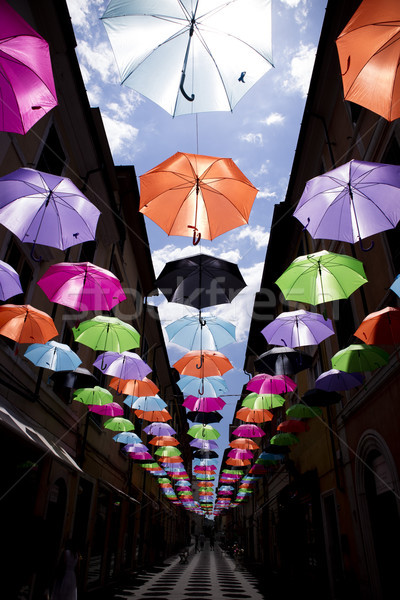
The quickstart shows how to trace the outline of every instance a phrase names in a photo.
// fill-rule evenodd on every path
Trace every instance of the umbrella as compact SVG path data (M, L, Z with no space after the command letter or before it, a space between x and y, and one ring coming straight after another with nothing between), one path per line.
M395 279L390 288L397 296L400 296L400 274L398 274Z
M297 419L289 419L291 420L282 421L277 427L278 431L282 433L299 433L304 432L309 430L309 425L304 421ZM260 456L259 458L261 458L261 454Z
M168 262L164 267L156 280L156 285L170 302L175 302L201 309L207 307L231 302L246 285L237 265L234 263L205 254L200 254Z
M125 294L117 277L109 271L89 262L75 263L64 263L53 264L40 279L37 283L51 301L74 309L78 311L100 310L109 311L117 304L126 299Z
M227 231L247 223L253 203L258 191L250 182L231 159L178 152L140 177L140 211L156 223L169 235L193 236L193 245L197 244L201 238L211 240Z
M256 464L272 464L270 463L276 464L277 459L280 457L280 458L284 458L283 455L281 456L278 454L269 453L265 451L261 452L257 460L256 459Z
M176 432L168 423L155 422L145 427L143 431L147 434L150 435L160 436L176 434Z
M343 82L344 98L362 106L382 116L389 121L400 117L398 68L400 51L398 34L399 24L399 15L398 4L396 0L383 0L378 3L374 0L364 0L354 14L336 40Z
M266 393L279 394L294 391L297 386L295 382L285 375L277 375L273 376L265 373L261 373L254 376L248 383L246 387L247 390L255 392L259 394L268 394Z
M297 404L293 405L286 410L286 415L291 418L296 418L300 419L307 418L320 417L322 416L322 412L321 408L317 407L313 407L306 405L302 403Z
M95 405L89 406L89 411L93 412L97 414L104 415L111 417L119 417L124 414L124 410L119 404L115 402L110 403L102 406Z
M51 317L47 314L29 305L23 305L5 304L0 306L0 334L13 340L19 343L39 343L44 344L50 339L57 335L58 332Z
M179 441L175 438L171 436L156 436L151 440L150 439L149 443L156 446L175 446L179 445Z
M242 97L272 66L271 34L271 3L267 0L245 0L211 3L200 1L193 4L169 2L150 5L146 3L111 0L102 18L114 52L122 83L134 89L156 103L173 116L190 113L214 111L230 111Z
M57 99L52 70L48 43L16 12L4 1L1 4L0 33L0 69L2 75L0 89L1 100L0 105L0 130L22 134L26 134L32 126L48 112L57 105Z
M123 431L121 432L116 434L113 438L113 440L120 443L129 444L134 443L136 442L141 443L141 438L136 434L130 431Z
M253 410L247 407L243 407L236 412L236 418L243 421L247 423L261 423L271 421L273 417L273 415L270 411L265 409Z
M202 352L196 351L190 351L177 361L173 366L178 372L184 375L191 375L196 377L200 377L222 375L233 367L228 358L220 352L204 350Z
M303 310L298 310L280 313L270 324L263 328L261 332L264 336L269 344L294 348L301 346L317 345L329 336L334 335L334 331L331 319L325 319L323 315Z
M120 393L138 397L142 396L153 395L160 391L156 384L146 377L141 380L133 379L129 379L125 380L118 378L112 378L109 384L109 386L116 390Z
M111 393L107 390L99 386L95 386L92 388L82 388L75 391L73 395L73 399L86 405L104 405L113 402L113 397Z
M315 387L322 390L330 392L333 391L342 391L349 390L362 384L364 378L362 374L354 372L353 373L349 373L335 369L331 369L323 373L315 380Z
M221 414L216 411L209 412L195 411L189 411L186 415L187 419L192 422L197 423L207 424L212 423L217 423L221 421L223 417Z
M167 405L158 395L156 396L146 396L137 398L130 396L124 399L124 403L126 404L135 410L140 410L145 412L156 411L160 411L164 409Z
M134 431L134 425L130 420L120 417L113 417L104 422L104 427L113 431L124 432Z
M232 431L233 435L243 437L261 437L265 435L265 432L261 428L254 424L246 423L239 426Z
M188 409L194 411L210 412L223 409L225 405L225 401L218 397L203 397L187 396L183 403L183 406Z
M275 435L270 439L270 444L278 445L282 445L286 446L294 444L299 443L299 439L295 434L291 433L279 433Z
M213 440L203 440L194 438L189 444L190 446L206 450L209 450L218 448L218 443Z
M218 454L214 451L210 450L198 450L193 453L193 457L196 458L205 458L207 459L218 458Z
M303 403L309 406L322 406L326 407L339 402L342 400L342 396L338 393L333 391L328 392L328 391L317 389L318 388L309 390L303 395L301 399Z
M234 466L244 466L252 464L250 463L252 462L248 459L239 459L229 458L226 460L226 464Z
M125 351L120 353L109 351L99 355L93 365L105 373L105 374L115 376L124 379L143 379L147 374L151 372L151 368L135 353Z
M135 415L140 419L152 422L165 422L173 418L166 409L149 411L144 411L139 409L135 411Z
M72 328L75 341L83 344L95 350L109 351L119 353L135 348L139 347L140 343L140 337L135 328L117 318L100 315L88 320L84 321L77 326Z
M304 302L314 305L340 299L348 298L354 291L367 282L362 262L352 257L323 250L315 253L297 257L279 278L275 282L282 291L285 299Z
M352 160L351 161L308 181L294 213L295 217L302 223L313 238L338 240L353 243L359 242L363 239L379 232L394 228L400 219L400 166Z
M78 355L67 345L53 341L49 341L45 344L31 344L26 351L24 355L27 358L35 365L43 368L47 368L56 371L71 371L77 368L82 362Z
M174 447L170 446L160 446L155 452L156 456L167 457L172 457L181 455L181 451L178 449Z
M277 394L264 394L260 395L254 392L252 392L246 396L242 402L242 406L250 408L254 410L262 410L275 408L280 407L284 404L285 398Z
M214 376L201 378L200 385L201 392L199 392L199 381L198 377L188 376L186 375L181 377L177 384L185 396L186 395L192 395L196 396L201 393L203 395L207 397L216 397L228 391L228 387L226 384L224 379L220 376Z
M195 438L208 440L213 439L217 439L220 437L220 433L210 425L196 424L189 429L187 433L191 436Z
M371 313L366 316L354 334L357 337L367 344L371 344L394 345L400 343L400 308L387 307L379 311Z
M97 223L100 212L69 179L27 168L21 168L0 178L0 222L23 242L48 246L58 248L62 250L83 242L94 240Z
M9 298L19 294L23 292L18 274L13 267L5 262L0 260L0 300L3 301L7 300Z
M259 372L270 373L276 375L293 375L303 370L311 367L313 360L311 356L300 351L287 347L275 347L270 350L260 355L254 362L254 368Z
M245 449L256 450L254 449L259 449L259 446L252 440L248 438L238 438L238 439L231 441L229 445L233 448Z
M229 322L214 316L206 316L202 315L201 317L193 316L185 316L166 326L166 330L169 340L190 350L200 350L203 348L210 350L218 350L224 346L235 342L235 326Z
M232 458L247 459L253 459L253 453L249 450L233 448L233 449L228 452L228 457Z
M92 387L99 383L98 379L87 369L82 367L79 367L69 372L60 372L52 374L50 377L56 384L61 385L67 388L75 388L75 389Z
M376 346L363 344L353 344L341 350L334 355L331 360L333 368L336 368L347 372L372 371L387 364L389 357L388 353Z

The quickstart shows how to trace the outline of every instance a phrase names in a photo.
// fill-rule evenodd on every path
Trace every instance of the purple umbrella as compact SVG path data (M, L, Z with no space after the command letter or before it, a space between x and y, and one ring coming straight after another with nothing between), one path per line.
M309 180L293 214L305 226L313 238L338 240L354 243L379 232L396 227L400 217L400 166L351 160L351 161L333 170Z
M23 292L18 274L10 265L0 260L0 300L3 301L7 300L9 298L19 294Z
M346 372L335 369L330 369L319 376L315 383L315 387L321 390L330 392L335 391L342 391L349 390L362 384L364 380L362 373L352 372Z
M184 401L182 405L192 411L211 412L222 409L226 403L221 398L217 397L202 397L188 396Z
M148 447L144 444L140 442L135 442L137 443L129 443L122 447L125 452L147 452L149 451Z
M145 376L151 372L151 368L135 353L126 351L121 353L107 351L99 355L93 365L99 369L104 373L122 379L130 379L143 380Z
M176 434L176 432L169 424L160 422L154 422L144 428L144 432L149 435L159 436L170 435Z
M111 402L110 404L98 406L99 405L93 405L89 406L89 411L102 415L105 415L111 417L116 417L121 416L125 413L123 409L117 402Z
M209 440L193 439L189 444L190 446L206 450L210 450L218 448L218 443L214 440Z
M0 70L1 74L0 83L0 130L14 133L25 134L40 119L50 110L57 105L57 100L52 70L48 43L16 12L7 3L2 0L0 10Z
M62 250L83 242L94 240L97 223L100 212L69 179L27 168L21 168L0 178L0 222L17 236L23 242L48 246L58 248Z
M281 313L269 324L261 331L269 344L293 348L302 346L317 345L326 338L334 334L332 322L330 319L326 319L319 313L302 310L298 310Z

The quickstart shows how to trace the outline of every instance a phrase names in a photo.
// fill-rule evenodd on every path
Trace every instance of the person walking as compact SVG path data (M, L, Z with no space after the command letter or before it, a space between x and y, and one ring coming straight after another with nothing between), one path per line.
M51 595L51 600L77 600L77 590L76 569L79 559L79 554L77 548L71 539L69 540L66 545L60 561L59 567Z
M199 545L199 535L197 534L195 534L195 547L194 549L195 553L200 552Z

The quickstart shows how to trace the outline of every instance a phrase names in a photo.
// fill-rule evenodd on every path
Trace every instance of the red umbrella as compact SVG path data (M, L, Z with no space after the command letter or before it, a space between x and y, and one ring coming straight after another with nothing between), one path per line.
M364 319L353 335L359 338L365 343L369 345L394 345L400 343L400 308L387 307L379 311L371 313Z
M308 424L304 421L296 419L290 419L280 423L277 428L279 432L286 433L298 433L308 431L310 428Z

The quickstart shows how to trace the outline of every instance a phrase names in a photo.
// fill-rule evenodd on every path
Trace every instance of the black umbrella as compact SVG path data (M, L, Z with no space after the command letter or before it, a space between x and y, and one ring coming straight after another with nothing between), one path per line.
M86 368L79 367L72 371L62 371L56 372L51 375L49 379L53 380L56 385L62 386L68 388L77 389L84 388L88 387L89 388L93 387L99 384L99 380Z
M187 419L195 423L208 424L213 423L217 423L221 421L223 417L219 412L215 411L208 412L196 411L189 411L186 415Z
M274 444L270 444L262 450L268 453L273 454L286 454L290 452L290 446L286 446Z
M254 366L257 372L274 374L279 375L293 375L312 366L312 357L309 355L298 350L283 346L275 347L259 356L254 362Z
M180 303L199 309L220 304L231 302L246 285L237 265L233 263L205 254L200 254L191 257L180 259L166 263L155 283L158 288L163 292L168 301Z
M214 451L199 450L195 452L194 451L193 456L194 458L205 459L207 459L218 458L218 454Z
M336 392L332 392L324 391L316 388L307 391L302 397L302 401L306 404L311 407L326 407L336 403L340 402L342 398L341 394Z

